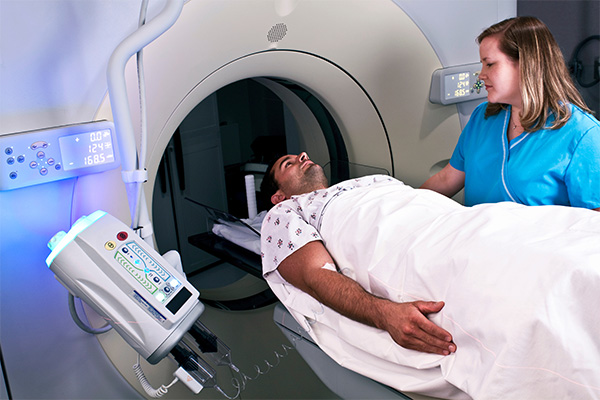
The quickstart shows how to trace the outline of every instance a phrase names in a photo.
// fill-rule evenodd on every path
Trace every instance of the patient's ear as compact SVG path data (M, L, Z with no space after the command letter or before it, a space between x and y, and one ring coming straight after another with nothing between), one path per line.
M271 196L271 203L275 205L283 201L287 198L285 194L280 190L279 189L276 193Z

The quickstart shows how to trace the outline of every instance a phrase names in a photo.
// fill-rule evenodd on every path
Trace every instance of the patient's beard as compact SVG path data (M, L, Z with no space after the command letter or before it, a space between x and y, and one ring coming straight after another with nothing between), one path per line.
M303 178L301 184L299 188L299 194L309 193L316 190L326 188L328 187L328 181L321 166L317 164L313 164L308 167L304 173Z

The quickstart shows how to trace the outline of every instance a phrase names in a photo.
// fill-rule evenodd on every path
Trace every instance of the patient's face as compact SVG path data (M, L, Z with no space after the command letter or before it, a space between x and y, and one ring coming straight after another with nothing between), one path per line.
M312 162L305 152L298 155L289 155L281 157L274 165L273 170L274 177L279 186L278 194L284 197L276 201L272 199L274 204L285 199L287 199L294 195L298 195L311 192L318 189L322 189L328 187L328 183L324 173L322 167Z

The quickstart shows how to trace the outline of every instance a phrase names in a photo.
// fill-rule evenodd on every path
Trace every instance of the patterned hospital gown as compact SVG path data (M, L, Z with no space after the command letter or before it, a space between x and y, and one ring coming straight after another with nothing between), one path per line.
M373 175L345 181L325 189L318 190L311 193L293 197L273 207L268 213L263 221L261 233L261 253L264 277L268 280L275 278L272 274L283 260L297 250L310 242L322 239L319 231L322 219L327 208L335 198L350 190L372 186L393 183L396 179L385 175Z

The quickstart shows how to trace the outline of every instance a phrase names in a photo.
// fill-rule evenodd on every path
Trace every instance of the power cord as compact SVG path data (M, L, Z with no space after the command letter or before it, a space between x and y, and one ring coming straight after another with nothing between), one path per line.
M179 378L175 377L171 383L167 385L161 385L157 390L152 386L146 377L144 373L140 364L140 357L138 353L137 359L137 363L133 367L134 372L141 385L144 390L150 397L155 398L159 398L165 395L170 387L179 381Z
M75 299L74 295L69 292L68 297L69 310L72 318L79 328L86 332L94 335L104 333L112 329L112 326L109 324L97 329L92 328L85 324L80 318L77 311L75 304Z

